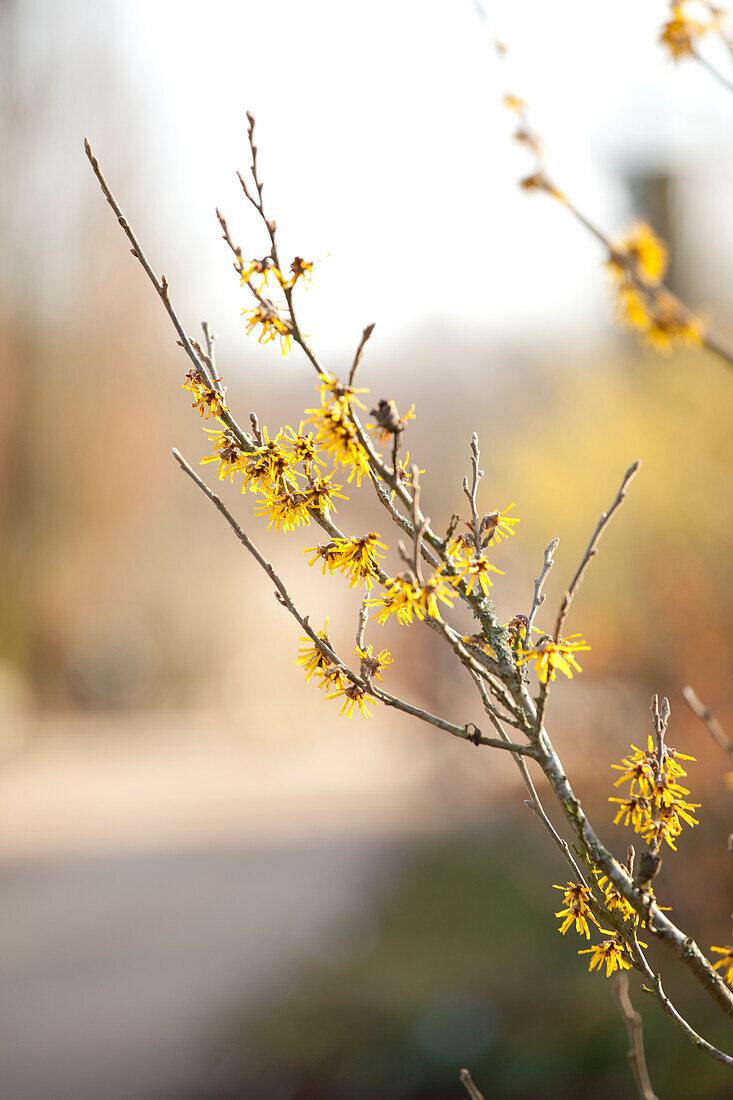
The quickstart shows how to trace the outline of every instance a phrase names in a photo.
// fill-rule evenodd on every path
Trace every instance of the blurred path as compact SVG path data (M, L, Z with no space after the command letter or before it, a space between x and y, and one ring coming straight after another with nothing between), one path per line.
M260 992L287 981L300 953L324 940L332 923L356 910L387 866L384 844L352 842L304 847L237 848L82 859L35 860L0 865L0 1096L11 1100L181 1100L220 1075L223 1051L217 1049L218 1025L229 1023L229 1012L254 1005Z

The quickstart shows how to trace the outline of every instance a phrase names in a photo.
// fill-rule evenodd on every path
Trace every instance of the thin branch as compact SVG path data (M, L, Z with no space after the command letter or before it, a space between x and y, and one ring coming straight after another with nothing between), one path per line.
M667 995L662 985L661 976L653 971L639 943L636 931L632 930L631 936L633 945L633 953L638 967L650 982L650 986L642 986L643 991L650 994L656 998L663 1010L673 1021L676 1025L696 1047L714 1059L729 1067L733 1067L733 1058L701 1037L682 1016Z
M709 732L721 749L733 759L733 741L726 735L717 719L710 710L699 698L691 686L687 685L682 690L682 694L686 702L695 715L705 724Z
M472 435L470 444L472 476L470 487L468 479L464 477L462 487L471 507L471 528L473 533L475 550L477 557L481 555L481 538L480 523L476 501L478 486L480 481L484 475L484 471L480 469L480 454L478 436L474 431Z
M254 142L255 117L247 110L248 128L248 138L252 159L250 169L257 193L256 199L247 187L245 180L238 171L237 175L243 192L258 213L266 228L270 239L272 261L283 277L281 285L285 297L290 318L290 326L292 338L301 348L318 374L322 376L326 374L325 369L311 349L299 326L294 307L293 288L285 279L280 263L277 242L277 224L275 220L267 217L262 199L263 185L258 173L257 158L258 149Z
M534 593L532 605L526 626L527 646L531 645L531 632L536 615L546 598L543 588L546 579L554 563L553 555L559 544L559 538L554 538L546 547L544 551L543 567L539 577L534 579Z
M84 147L91 166L106 199L131 245L131 252L134 258L138 260L157 292L179 337L179 343L183 348L196 369L202 373L211 388L216 388L210 366L205 357L197 354L193 342L186 332L171 302L169 285L165 275L158 276L147 258L108 184L97 159L92 150L89 141L85 138ZM252 451L254 444L250 437L239 425L226 405L219 410L218 416L236 436L243 449Z
M476 1086L468 1069L464 1068L460 1070L459 1078L467 1093L471 1100L484 1100L483 1095Z
M350 371L348 381L348 386L352 388L357 368L361 360L365 346L374 331L375 323L371 323L364 328L360 342L357 348L353 362Z
M158 277L147 258L108 184L103 174L97 158L93 153L89 141L85 137L84 142L85 152L106 199L116 216L119 223L130 243L133 257L138 260L154 286L163 303L176 330L182 345L195 367L207 376L207 382L213 387L213 381L208 375L208 367L197 354L174 309L170 300L169 285L165 275Z
M530 796L525 803L537 817L548 832L577 877L579 882L585 885L585 879L579 866L573 856L568 844L556 831L543 806L523 756L519 754L512 755ZM485 710L500 736L507 744L509 739L498 721L483 684L478 678L474 677L474 681L483 703Z
M362 599L359 615L357 629L355 637L356 645L358 650L363 651L365 647L365 632L369 616L369 612L368 595Z
M602 512L595 530L575 575L568 589L564 595L556 623L554 634L555 641L559 640L562 628L574 597L584 577L585 572L592 560L598 553L598 544L605 529L615 513L625 500L629 486L641 466L641 461L637 460L627 469L616 497L607 512Z
M733 82L727 78L714 66L704 57L695 51L694 56L697 62L704 68L729 92L733 93Z
M657 1100L649 1078L645 1056L641 1015L633 1008L628 991L628 975L620 971L612 985L612 990L622 1019L626 1029L629 1043L627 1056L640 1100Z
M554 630L554 641L559 641L562 628L569 612L571 604L584 577L586 571L592 560L598 553L598 544L603 533L616 511L624 502L631 482L641 466L641 461L637 460L626 471L616 497L607 512L602 512L594 532L575 575L561 602ZM542 729L551 687L550 677L541 686L537 706L535 727L539 736Z

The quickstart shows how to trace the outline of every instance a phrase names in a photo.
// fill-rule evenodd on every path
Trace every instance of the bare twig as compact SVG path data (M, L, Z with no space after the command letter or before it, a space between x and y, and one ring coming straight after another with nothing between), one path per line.
M579 883L586 884L584 876L567 843L557 832L545 811L523 756L519 754L512 754L530 797L525 803L537 817L553 839L576 876ZM508 743L509 739L496 716L483 684L477 677L473 677L485 710L501 739Z
M627 469L616 497L607 512L602 512L595 530L575 575L563 598L556 624L554 634L555 641L559 640L563 625L573 599L583 579L585 572L591 561L598 552L598 544L605 529L615 513L625 500L629 486L641 466L641 461L637 460Z
M628 991L628 975L620 971L611 986L621 1016L626 1028L629 1044L627 1056L640 1100L657 1100L648 1075L645 1057L641 1015L633 1008Z
M679 1012L667 995L663 987L660 975L653 971L639 943L636 931L632 929L631 936L634 957L638 968L649 981L650 986L642 986L643 991L650 994L656 998L663 1010L673 1021L676 1025L696 1047L714 1059L729 1067L733 1067L733 1058L701 1037Z
M699 698L691 686L687 685L682 690L683 697L690 708L699 719L704 722L709 732L721 749L733 759L733 741L726 735L717 719L710 710Z
M353 384L356 372L362 357L365 345L371 336L375 327L375 323L371 323L364 328L359 345L358 345L350 371L348 381L348 385L350 388Z
M368 595L362 599L359 615L356 635L355 636L356 645L358 650L363 651L365 647L365 632L369 616Z
M726 77L702 55L695 51L694 56L697 62L704 68L729 92L733 93L733 82Z
M627 469L616 497L608 510L602 512L593 534L575 575L561 602L554 630L554 641L559 641L563 626L571 605L591 561L598 554L598 544L603 533L615 513L624 502L631 482L641 466L641 461L637 460ZM539 736L541 732L550 691L551 682L549 676L541 687L538 702L536 720L536 729Z
M484 1100L483 1095L476 1086L468 1069L464 1068L460 1072L459 1077L460 1081L463 1085L471 1100Z
M554 563L553 555L559 544L559 538L555 538L545 547L542 570L539 577L534 579L534 593L532 605L527 621L526 629L527 635L527 646L531 645L531 632L537 612L544 602L546 598L543 588L545 581Z
M470 486L467 478L464 477L462 485L463 491L468 499L471 509L471 528L473 535L476 555L479 556L481 552L481 540L480 523L476 499L479 482L484 475L484 471L480 469L480 454L478 436L474 431L470 442L472 477Z

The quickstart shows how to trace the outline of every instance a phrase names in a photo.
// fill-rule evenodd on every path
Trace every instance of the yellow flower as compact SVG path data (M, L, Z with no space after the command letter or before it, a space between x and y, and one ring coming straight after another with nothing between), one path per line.
M590 972L597 966L600 972L605 962L607 978L617 970L630 969L632 964L628 957L627 950L624 944L611 931L600 929L603 933L611 937L600 944L588 949L580 950L579 954L590 953L592 956L589 967Z
M321 373L319 386L322 406L336 406L344 415L348 415L350 404L362 409L366 409L363 403L357 398L356 394L369 392L368 388L356 388L346 385L329 372ZM310 412L316 412L319 410L306 410Z
M564 917L564 919L558 931L564 935L574 922L577 933L590 939L590 931L588 920L592 921L596 926L601 928L590 907L589 903L592 896L590 889L582 884L573 883L568 881L566 887L556 885L552 887L563 891L565 908L555 914L557 918Z
M569 679L573 679L573 671L582 671L574 656L577 651L587 651L591 648L579 633L565 638L560 638L557 643L546 633L529 650L521 646L518 651L517 665L521 665L529 661L535 661L537 675L541 684L555 679L558 670Z
M701 346L705 331L705 325L702 318L690 312L675 296L665 289L653 286L651 272L655 266L655 260L646 257L646 278L641 270L641 260L637 264L637 277L650 285L647 289L634 284L628 272L623 270L623 266L610 261L609 266L614 270L616 279L615 300L616 318L619 323L637 330L643 335L645 343L661 354L667 354L678 344Z
M330 542L303 549L302 553L311 553L314 555L308 563L311 567L320 559L322 562L322 575L326 575L327 570L332 575L339 566L342 558L342 553L338 543L343 540L333 540Z
M277 531L290 531L302 526L308 526L311 518L308 509L308 495L302 492L285 489L264 489L264 501L255 508L255 514L260 517L269 517L267 531L274 524Z
M292 464L303 463L307 474L314 465L325 465L319 457L315 439L311 432L303 433L304 424L302 420L296 432L289 424L280 432L276 438L288 455Z
M299 649L299 655L296 660L303 665L306 675L307 682L314 673L321 675L334 663L308 636L302 636L301 640L307 644ZM330 647L331 643L327 633L328 619L326 619L323 630L318 632L318 637Z
M308 507L323 511L328 508L332 511L337 511L333 500L337 498L348 500L347 496L340 492L341 486L333 483L332 479L333 475L326 475L311 480L306 490Z
M421 594L418 614L421 619L426 616L437 619L441 618L438 604L438 600L450 607L453 607L454 593L450 581L443 574L439 568L427 582L420 589Z
M477 649L494 660L498 660L498 656L485 637L481 634L463 636L462 642L465 644Z
M636 832L640 831L649 814L649 803L646 798L636 795L631 795L625 799L610 797L607 801L618 803L619 808L614 819L614 824L632 825Z
M378 579L380 568L378 559L382 557L377 548L387 549L386 545L379 540L379 535L373 532L365 536L353 539L336 538L327 544L305 549L303 553L313 553L314 556L308 564L312 565L320 558L323 562L322 572L325 576L327 567L332 576L337 570L345 573L350 579L350 588L366 583L370 588L374 579Z
M312 277L313 261L305 261L301 256L296 256L290 266L292 274L287 283L283 281L281 276L278 276L282 285L292 288L300 277L304 283L311 281Z
M733 985L733 946L727 945L724 947L711 946L710 950L724 956L713 965L715 969L723 968L724 973L724 977L728 984Z
M195 397L192 407L198 410L201 417L208 419L213 415L218 418L220 411L226 408L224 400L218 391L210 387L200 368L192 367L186 372L186 380L183 384L183 388L190 391ZM222 378L217 378L216 382L221 382Z
M378 622L385 623L391 614L395 614L399 622L404 625L413 622L413 614L422 619L423 615L421 608L422 598L422 589L410 579L403 577L391 578L387 583L384 595L368 601L369 605L380 609L376 617Z
M631 905L610 880L606 876L595 870L593 872L597 879L598 885L604 894L605 903L608 909L617 911L624 920L633 921L634 924L638 924L639 916Z
M503 572L488 562L483 557L479 558L473 557L460 569L459 575L451 578L452 584L456 585L465 580L467 592L470 594L476 581L485 595L489 595L489 590L492 586L492 581L489 575L490 571L504 576Z
M242 310L243 315L249 317L246 326L246 331L248 335L259 325L261 329L257 342L265 344L279 337L282 355L287 357L291 346L291 331L287 322L280 317L276 308L271 302L262 301L252 310Z
M341 666L335 666L327 670L321 672L321 687L326 690L331 689L339 689L347 684L348 682Z
M378 579L381 571L379 560L385 556L378 551L389 548L380 540L378 533L372 532L362 537L349 540L338 540L344 542L342 563L341 568L350 578L350 587L367 583L368 588L372 586L373 581Z
M494 544L498 543L507 536L515 534L514 527L520 522L518 518L509 516L508 513L516 506L512 502L505 510L501 512L497 510L487 513L483 521L483 528L486 534L490 534L491 536L489 541Z
M513 112L519 114L523 113L527 108L527 104L521 97L509 93L504 95L501 102L504 107Z
M682 832L682 820L692 827L700 823L692 815L692 810L699 808L701 804L693 804L678 799L673 806L656 806L654 813L643 825L639 832L649 845L660 844L663 840L676 852L676 846L674 841Z
M632 744L632 752L622 759L621 764L614 764L610 766L625 773L613 784L618 787L626 781L630 781L630 794L636 793L643 797L649 797L652 791L655 774L653 764L655 756L650 743L650 752L645 752Z
M350 682L325 695L326 700L342 696L344 701L340 711L342 717L345 712L348 719L352 717L355 706L357 706L363 718L367 718L371 716L366 707L367 700L374 705L378 705L378 700L369 696L365 690L356 684Z
M654 298L654 309L649 311L648 322L645 332L645 342L658 353L667 354L672 351L676 343L691 346L701 346L704 334L705 326L701 318L689 312L675 296L667 292L657 292Z
M267 283L269 274L272 273L275 277L278 283L282 284L282 277L274 262L271 257L267 256L260 260L254 259L250 261L240 261L241 267L240 273L241 277L240 285L246 285L254 274L262 276L262 280L258 289L259 294Z
M266 426L262 431L263 445L247 455L243 463L244 478L242 488L243 493L248 485L252 491L262 491L272 488L280 489L291 488L295 485L291 477L289 485L287 475L294 462L292 455L282 448L277 437L273 440L269 439Z
M405 454L404 459L398 461L398 478L400 482L406 485L410 485L412 478L412 465L410 458L409 449ZM419 467L418 474L421 475L425 473L425 469Z
M714 25L704 23L698 20L688 18L685 14L686 1L672 4L672 18L662 26L659 41L667 50L672 60L676 63L685 57L694 57L696 53L696 40L706 33Z
M631 263L636 275L645 282L657 282L663 280L668 266L668 250L665 242L658 238L651 227L645 222L637 220L632 225L627 234L613 243L615 252L619 257L612 256L606 265L615 278L621 280L626 277L627 269L620 257L624 258Z
M205 430L211 437L210 441L216 453L201 460L201 464L206 464L212 462L218 462L217 478L222 481L228 476L233 483L234 474L242 469L246 456L233 432L228 429L222 431L206 428Z
M393 663L394 659L388 650L384 649L375 655L372 645L368 645L363 649L357 647L354 651L356 655L360 657L360 676L369 683L374 676L380 681L382 680L382 671Z

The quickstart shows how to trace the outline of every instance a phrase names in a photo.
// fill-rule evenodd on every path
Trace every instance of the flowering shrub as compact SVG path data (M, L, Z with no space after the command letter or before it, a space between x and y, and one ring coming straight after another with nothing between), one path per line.
M698 1035L666 993L662 975L651 967L639 929L668 948L668 965L683 965L726 1015L733 1016L733 947L711 947L721 958L713 964L690 937L667 916L669 908L658 903L653 884L661 871L663 846L674 853L685 826L695 827L700 803L691 801L684 764L693 760L668 745L669 702L652 699L652 730L645 750L634 746L618 765L613 821L631 828L644 846L618 857L603 844L585 812L551 740L546 719L552 686L558 674L571 679L582 671L578 658L591 649L581 634L563 632L575 596L609 522L622 504L641 463L630 464L608 509L602 512L553 622L542 628L536 625L559 540L548 542L527 611L498 613L492 596L506 570L497 565L519 522L512 505L485 509L478 499L482 474L478 436L470 440L470 472L463 482L465 521L456 513L446 531L436 530L422 505L422 474L403 445L415 407L402 415L390 397L380 399L368 414L354 381L374 325L365 327L346 379L326 370L297 322L297 296L301 286L316 276L313 262L297 255L283 274L275 222L265 213L254 138L255 119L249 114L250 177L238 177L270 246L263 259L246 259L219 212L219 222L241 284L255 303L243 309L246 331L287 356L296 344L315 373L319 399L298 424L271 431L252 414L245 429L230 408L214 359L214 339L205 324L203 345L187 333L174 309L166 279L156 275L112 193L87 142L86 152L105 196L160 297L191 364L183 382L203 423L208 452L199 461L215 466L215 479L255 495L254 516L281 535L318 526L324 541L305 535L308 564L338 583L363 592L353 653L338 653L325 625L319 631L295 604L283 580L234 517L230 508L178 451L172 452L182 469L215 506L275 586L278 601L300 627L302 644L296 661L348 720L357 712L366 719L380 703L475 745L510 753L520 772L533 810L566 860L572 876L564 886L559 931L563 936L572 929L590 945L579 950L601 974L637 970L662 1009L699 1049L731 1068L733 1058ZM619 321L639 331L653 348L667 353L680 341L705 346L730 364L733 357L720 337L663 285L669 257L665 243L642 221L613 242L578 211L548 176L541 139L531 130L525 102L511 94L503 102L520 120L515 136L536 162L521 184L525 190L546 192L560 202L603 244ZM452 653L480 698L490 735L473 724L438 716L382 686L394 659L376 640L379 627L393 617L407 631L428 627ZM724 35L720 12L710 7L706 21L689 18L686 4L675 4L660 39L674 60L699 57L698 42L704 34ZM342 529L335 519L350 491L374 491L398 537L392 545L380 531L361 533ZM541 772L565 819L568 840L549 821L529 767ZM472 614L476 632L467 635L453 618L457 603ZM691 695L690 704L708 724L715 721ZM618 998L626 1020L632 1019L625 988Z

